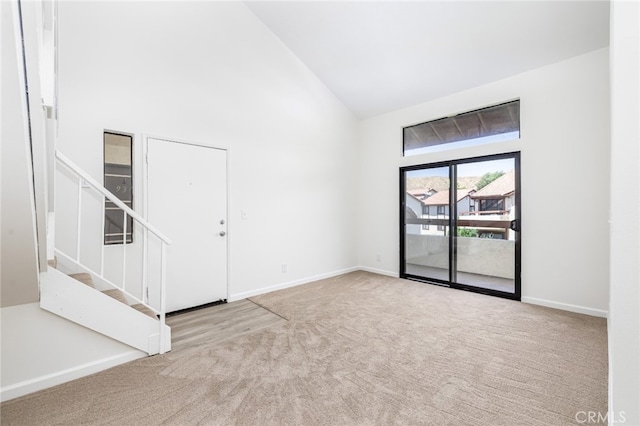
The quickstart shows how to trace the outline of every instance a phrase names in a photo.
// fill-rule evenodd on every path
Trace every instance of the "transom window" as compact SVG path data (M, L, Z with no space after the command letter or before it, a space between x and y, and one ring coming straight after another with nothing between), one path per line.
M514 101L442 118L403 128L403 152L405 156L415 155L474 145L520 138L520 100Z

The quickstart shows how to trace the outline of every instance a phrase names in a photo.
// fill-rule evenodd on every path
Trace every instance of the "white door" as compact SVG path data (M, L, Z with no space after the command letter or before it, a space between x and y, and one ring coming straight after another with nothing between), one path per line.
M167 249L166 274L167 281L166 310L170 312L227 299L227 154L225 150L151 138L147 138L147 220L173 241ZM159 278L158 272L152 272L150 267L149 280L149 296L152 303L159 300L159 289L151 280ZM157 244L149 237L150 254L157 249Z

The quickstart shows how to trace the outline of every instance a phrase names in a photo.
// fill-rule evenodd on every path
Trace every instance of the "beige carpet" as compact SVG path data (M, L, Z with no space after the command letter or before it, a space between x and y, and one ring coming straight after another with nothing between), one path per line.
M551 425L576 424L577 411L607 411L607 343L606 320L362 272L358 272L253 298L255 302L290 321L193 351L176 352L143 359L67 384L5 403L1 407L1 425L88 424L130 425L229 425L395 425Z

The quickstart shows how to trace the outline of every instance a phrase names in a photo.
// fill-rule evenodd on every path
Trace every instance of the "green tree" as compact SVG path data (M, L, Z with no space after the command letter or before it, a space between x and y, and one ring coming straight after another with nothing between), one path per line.
M458 228L457 231L457 236L460 237L478 237L478 234L477 229L473 228Z
M478 190L486 186L503 175L504 175L504 171L496 171L494 172L488 172L482 175L476 186Z

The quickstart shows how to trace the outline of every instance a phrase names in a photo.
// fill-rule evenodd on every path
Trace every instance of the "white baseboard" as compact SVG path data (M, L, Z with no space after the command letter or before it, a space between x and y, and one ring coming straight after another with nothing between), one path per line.
M263 294L304 284L341 275L362 269L358 267L352 267L348 268L314 276L308 277L301 279L278 284L253 290L230 295L228 301L231 302Z
M372 273L398 278L399 274L394 271L390 271L373 268L366 266L357 266L324 274L308 277L298 280L278 284L271 286L245 292L238 293L230 295L228 301L231 302L259 295L308 283L360 270ZM608 311L569 304L531 297L522 297L521 302L548 307L592 316L608 318Z
M563 310L592 316L601 317L607 318L608 314L607 310L602 310L575 305L552 301L548 300L529 297L522 297L521 300L523 303L527 303Z
M107 358L76 366L75 367L21 382L4 387L0 389L0 401L4 402L12 399L67 382L105 370L109 368L147 356L147 354L133 349L132 351Z
M359 268L357 269L364 271L373 273L392 277L397 278L399 277L399 273L397 272L378 269L365 266L359 266Z
M614 378L612 373L614 370L613 359L613 355L612 357L614 344L613 339L612 325L610 316L608 314L607 319L608 355L609 353L608 360L609 373L608 376L608 402L609 412L608 410L609 418L611 419L615 418L614 403ZM611 302L609 302L608 308L611 313Z

